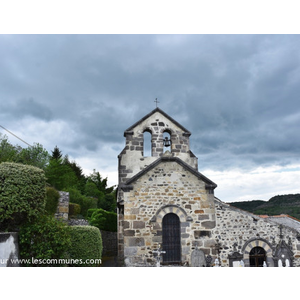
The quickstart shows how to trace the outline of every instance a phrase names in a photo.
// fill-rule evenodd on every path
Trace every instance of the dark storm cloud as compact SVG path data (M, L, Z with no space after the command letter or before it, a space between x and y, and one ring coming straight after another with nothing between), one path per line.
M17 100L14 102L10 102L4 103L3 101L1 105L0 104L1 111L12 116L19 119L29 117L27 116L32 117L37 119L41 119L46 121L50 121L51 120L53 116L53 112L47 107L48 106L38 102L32 98L27 98L29 99L23 99Z
M201 162L202 166L220 169L237 166L244 168L267 164L287 164L299 159L300 142L298 138L300 112L299 108L300 72L299 36L289 35L123 35L37 35L16 36L0 36L0 69L1 125L9 128L13 119L29 117L46 121L64 121L73 131L69 133L70 139L66 142L66 151L79 155L78 151L93 151L101 153L109 144L114 150L110 153L115 157L124 147L123 131L155 108L154 99L159 98L159 107L192 132L191 141L192 150Z

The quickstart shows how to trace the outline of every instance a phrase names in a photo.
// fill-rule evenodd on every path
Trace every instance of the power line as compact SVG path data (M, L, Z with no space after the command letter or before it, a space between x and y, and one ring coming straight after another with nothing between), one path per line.
M31 147L33 147L25 141L20 138L10 131L2 126L1 124L0 127L1 127L8 132L20 140L24 143Z

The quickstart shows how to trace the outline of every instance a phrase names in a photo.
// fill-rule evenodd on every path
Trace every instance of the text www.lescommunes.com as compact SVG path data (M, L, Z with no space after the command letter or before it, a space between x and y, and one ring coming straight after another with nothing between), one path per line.
M34 258L28 259L19 259L15 258L17 259L0 259L0 264L3 265L7 265L9 261L12 264L17 264L26 265L30 264L35 265L85 265L83 264L90 265L92 264L99 265L102 263L101 259L89 259L85 260L81 259L38 259Z

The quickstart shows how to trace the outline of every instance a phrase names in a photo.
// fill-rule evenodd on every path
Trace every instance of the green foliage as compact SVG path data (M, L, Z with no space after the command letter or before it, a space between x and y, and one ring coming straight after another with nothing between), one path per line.
M26 166L21 164L4 162L0 164L0 230L17 230L21 224L34 219L38 217L40 213L44 211L46 196L46 181L44 173L42 170L32 166Z
M22 148L19 146L14 146L10 144L6 135L2 135L0 132L0 163L5 162L16 162L18 155L20 152Z
M70 166L63 164L61 160L51 159L45 171L48 183L52 186L61 191L68 189L70 187L76 187L78 184L78 180L75 174L71 168Z
M56 146L52 152L52 156L46 169L46 176L50 185L54 186L57 190L66 190L70 188L77 188L82 194L84 191L84 187L86 182L86 178L83 173L81 167L75 162L70 162L67 154L62 160L62 154L60 150Z
M283 206L284 206L288 203L289 205L296 204L300 204L300 194L289 194L287 195L278 195L271 198L270 197L269 203L276 204Z
M106 211L102 209L96 209L98 210L94 210L90 218L88 219L90 224L97 227L101 230L108 231L116 232L117 230L117 214L113 212Z
M37 143L27 148L23 148L19 146L14 146L10 144L6 136L2 136L0 133L0 162L12 162L30 165L40 168L44 170L45 169L50 157L47 151L43 147L43 146Z
M289 194L287 195L278 195L271 198L267 201L255 200L251 201L239 202L234 202L229 204L233 206L250 212L256 214L265 214L270 216L274 215L287 214L300 220L300 194Z
M103 201L99 201L98 207L108 211L114 212L116 209L116 197L115 193L113 193L105 195L105 197Z
M107 178L103 179L102 178L99 172L96 172L94 169L93 172L87 179L92 182L97 186L98 190L104 193L104 194L108 194L113 192L114 188L114 186L110 187L107 187Z
M57 148L57 144L54 148L54 151L53 149L51 159L60 160L62 158L62 154L58 147Z
M70 259L79 260L83 264L77 263L79 264L73 264L73 266L81 266L85 267L90 266L99 266L103 248L102 243L102 239L100 231L98 228L91 226L70 226L71 234L71 245L68 252Z
M91 197L99 199L104 199L105 197L105 193L99 190L96 184L93 182L89 180L88 180L85 185L85 195Z
M87 177L87 181L85 187L85 195L90 196L98 199L97 207L109 211L115 211L116 207L116 193L115 186L109 187L107 187L107 178L103 179L102 178L99 172L96 172L95 169L91 175Z
M81 216L82 214L85 218L87 215L87 211L92 208L97 208L97 199L85 196L80 193L80 191L74 188L71 188L67 190L69 192L70 198L70 202L73 203L79 204L81 208Z
M57 190L64 191L70 191L71 198L71 202L79 204L81 207L81 214L85 217L89 208L101 208L108 211L115 211L116 207L116 193L115 186L109 187L107 185L107 178L102 178L99 172L93 171L93 173L88 176L84 175L81 167L74 161L70 162L67 154L65 157L56 145L50 157L49 153L39 144L34 144L36 145L24 149L19 146L14 146L9 143L7 137L0 134L0 162L12 162L35 166L44 170L48 185L53 187ZM51 210L53 212L54 203ZM0 213L2 207L0 204ZM49 208L47 203L47 205L47 211Z
M28 223L22 226L19 235L19 240L20 258L28 260L28 264L25 266L38 266L42 267L49 266L56 266L64 264L64 262L59 262L59 259L65 259L67 258L66 254L71 244L70 228L62 222L57 220L53 217L44 215L34 222Z
M65 155L63 162L63 164L67 165L73 172L77 179L77 181L76 186L78 190L80 190L81 193L84 194L85 185L87 180L84 174L83 173L82 168L74 161L70 162L68 158L68 155Z
M81 206L79 204L73 203L69 203L69 218L75 217L81 213Z
M46 187L46 202L45 209L48 214L53 215L56 213L58 205L59 198L60 196L58 191L52 187Z
M93 209L88 209L87 214L87 219L89 220L94 212L98 210L98 208L91 208Z
M255 200L251 201L246 201L236 202L228 203L231 205L237 208L239 208L250 212L254 211L257 207L265 203L266 203L266 201L258 200Z
M37 143L30 147L21 150L17 162L22 164L31 165L42 169L45 170L49 160L49 154L43 147L43 146Z

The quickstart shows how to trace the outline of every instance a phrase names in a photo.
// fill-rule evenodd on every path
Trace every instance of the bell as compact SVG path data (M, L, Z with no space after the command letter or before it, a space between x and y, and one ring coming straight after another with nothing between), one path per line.
M168 139L168 137L164 137L166 138L163 140L164 147L170 147L171 145L171 140Z

